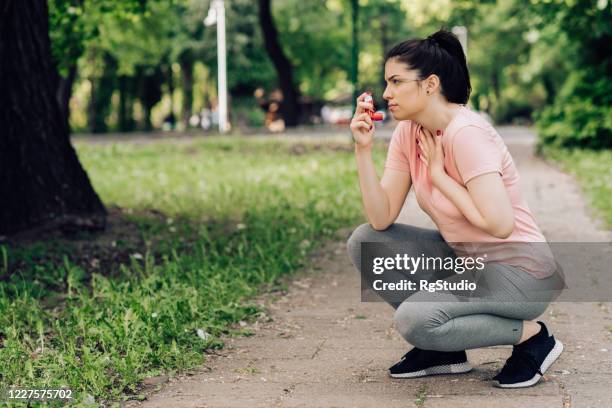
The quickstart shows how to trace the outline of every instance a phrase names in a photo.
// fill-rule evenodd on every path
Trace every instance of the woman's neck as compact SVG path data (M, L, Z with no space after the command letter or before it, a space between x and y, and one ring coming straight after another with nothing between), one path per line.
M462 105L451 103L440 104L432 103L425 109L417 114L417 116L413 119L423 127L431 132L435 135L437 130L444 132L448 125L463 107Z

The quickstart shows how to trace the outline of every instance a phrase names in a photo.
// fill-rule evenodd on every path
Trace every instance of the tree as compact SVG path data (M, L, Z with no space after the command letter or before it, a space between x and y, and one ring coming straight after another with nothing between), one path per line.
M83 52L85 41L93 35L93 31L82 18L83 0L49 0L49 11L50 33L52 44L52 51L54 55L58 73L56 94L62 115L67 126L69 122L69 102L72 92L72 87L77 75L77 61Z
M104 228L106 211L78 160L76 153L70 143L69 132L56 95L58 83L58 73L52 57L49 30L47 2L37 0L7 0L0 9L0 114L0 125L2 129L0 140L0 234L9 234L35 226L48 225L70 228L79 227Z
M470 73L474 78L473 83L474 88L473 95L479 102L478 108L485 110L493 116L495 120L508 120L506 112L512 104L504 91L517 84L522 88L529 88L522 84L518 74L520 67L528 62L530 43L523 38L528 28L525 16L521 15L521 2L506 1L500 4L494 4L482 5L479 10L480 20L470 28L468 62Z
M108 52L102 52L100 56L96 55L100 53L93 53L91 60L91 65L100 67L100 73L91 78L91 97L89 103L89 110L88 114L89 126L89 130L93 133L104 133L108 130L106 121L111 109L111 104L112 96L117 80L116 76L117 66L117 61Z
M193 105L193 92L194 80L193 73L194 61L193 52L190 50L185 50L179 57L179 61L181 69L181 83L183 95L181 118L184 128L188 128L190 119L192 115Z
M412 25L410 21L407 21L406 14L402 9L402 5L400 1L379 0L370 0L361 7L361 25L366 28L360 30L361 37L362 51L363 55L375 55L377 61L384 61L384 57L391 47L402 41L414 36ZM382 95L386 86L386 82L384 78L384 65L380 62L377 76L364 77L362 81L364 88L374 90L375 104L381 107L383 102Z
M306 2L298 0L285 0L277 3L274 9L275 23L282 41L282 45L287 57L292 63L294 67L294 81L299 84L300 93L316 100L324 99L329 92L335 88L342 92L346 92L342 82L348 80L351 67L351 22L350 5L328 2Z
M107 91L98 88L97 92L111 93L118 89L119 93L118 120L117 124L120 131L133 130L135 124L132 116L135 99L140 100L143 114L141 129L152 130L151 111L163 96L163 85L167 84L167 91L171 96L174 89L172 70L173 63L178 62L181 68L183 97L182 106L184 123L188 124L193 102L193 66L197 56L195 50L200 45L194 38L201 36L202 26L201 10L197 8L199 2L191 9L191 4L185 1L149 0L145 13L132 15L124 13L106 14L97 22L101 36L95 44L90 44L88 51L101 51L118 62L113 69L117 74L118 80L102 82L106 75L98 73L100 85L106 85ZM91 67L95 65L90 63L88 68L94 71ZM106 100L110 108L110 99ZM94 92L91 99L95 99Z
M283 100L281 108L286 127L295 127L298 123L300 111L299 100L300 94L294 83L293 72L293 66L285 54L280 44L278 37L278 32L274 23L271 10L271 0L259 0L259 17L261 29L265 40L265 48L276 69L281 90L283 94Z
M147 0L48 0L49 28L49 34L51 38L51 48L57 73L56 84L56 94L64 120L68 126L69 120L69 102L72 92L72 86L77 77L77 62L84 53L88 45L100 37L100 25L109 15L120 18L136 17L144 12Z
M610 2L592 0L576 2L570 2L557 0L550 2L534 1L528 12L537 18L540 37L544 39L550 38L551 30L555 38L563 37L563 48L555 46L558 51L557 59L566 62L562 86L548 98L554 102L536 114L536 118L541 144L550 144L559 146L601 149L608 149L612 147L612 8ZM563 69L558 64L548 71Z

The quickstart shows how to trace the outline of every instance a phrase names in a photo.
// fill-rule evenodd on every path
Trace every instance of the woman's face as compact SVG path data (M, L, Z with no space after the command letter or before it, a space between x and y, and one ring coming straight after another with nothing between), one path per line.
M425 89L423 89L424 81L418 80L418 72L415 70L409 70L407 65L396 60L396 58L390 58L385 65L385 78L387 85L382 97L388 102L389 110L395 120L405 120L414 118L415 114L423 110L428 102Z

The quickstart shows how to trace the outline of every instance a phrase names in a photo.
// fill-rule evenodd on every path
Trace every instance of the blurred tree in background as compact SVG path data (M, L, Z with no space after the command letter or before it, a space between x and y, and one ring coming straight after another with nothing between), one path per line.
M501 1L471 0L360 0L360 87L372 89L382 106L383 76L382 57L387 49L401 40L414 36L426 36L440 27L467 26L469 34L469 62L474 84L472 106L487 112L498 122L527 121L537 118L544 142L598 146L609 138L609 107L610 3L606 0ZM205 29L201 23L210 5L210 0L49 0L50 32L55 60L60 74L56 93L66 119L72 109L72 125L75 130L98 132L160 128L164 120L177 121L182 129L188 127L190 118L204 109L214 110L216 105L216 31L212 28ZM312 121L312 112L331 100L341 100L352 92L348 77L350 68L350 0L307 2L296 0L266 1L226 0L228 76L232 117L246 125L261 124L262 102L253 96L258 89L268 98L277 88L292 97L285 98L285 105L296 105L282 113L294 116L287 125ZM268 53L260 14L263 5L270 13L270 21L277 33L274 57ZM68 103L74 94L72 108Z
M396 43L410 37L425 36L442 27L464 26L468 28L468 59L474 87L471 102L474 108L487 112L498 122L530 122L537 118L544 141L564 145L605 146L609 136L609 86L610 2L601 0L571 1L416 0L360 0L360 88L373 90L379 106L384 106L382 99L384 85L382 60L385 52ZM66 113L71 84L76 82L72 121L74 129L98 132L159 128L164 120L177 121L182 129L188 127L190 118L204 109L214 110L216 106L216 31L201 24L211 2L196 0L160 0L115 2L100 0L50 0L53 48L62 76L57 94ZM281 111L289 126L311 122L326 101L345 100L353 91L349 81L351 32L350 0L329 0L317 2L260 0L226 0L229 85L231 118L247 126L261 125L263 110L276 91L280 91Z
M562 63L552 68L546 73L553 75L560 85L558 90L551 84L550 104L537 114L538 127L542 143L560 146L575 146L595 148L612 148L612 6L608 0L565 1L543 2L534 0L533 12L537 17L537 27L546 34L547 43L557 52L556 60ZM550 37L552 27L557 29L556 36L561 38L561 43ZM562 81L558 81L560 71L566 76Z
M57 81L57 97L60 104L60 108L67 121L70 114L69 103L72 93L72 87L78 73L78 61L84 54L89 45L96 42L100 37L100 25L102 21L110 16L117 18L135 18L145 11L146 5L145 0L123 0L119 1L107 0L48 0L49 35L51 39L53 57L59 74Z

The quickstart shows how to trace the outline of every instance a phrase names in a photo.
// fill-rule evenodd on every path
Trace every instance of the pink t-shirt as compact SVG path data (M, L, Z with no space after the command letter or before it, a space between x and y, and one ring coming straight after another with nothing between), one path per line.
M510 236L504 239L498 238L472 225L452 202L431 183L427 166L416 156L420 149L416 142L416 137L422 126L416 122L408 121L399 122L393 134L389 148L385 168L409 172L418 204L432 218L446 242L456 250L466 247L452 243L486 243L488 262L496 261L520 267L538 278L549 276L552 272L548 249L545 256L526 255L534 249L524 250L525 246L516 246L511 250L507 242L530 243L546 241L521 193L519 174L512 158L504 142L496 130L482 117L463 105L448 125L441 137L445 157L444 164L446 173L464 187L468 181L477 176L492 172L498 172L501 176L514 210L515 226ZM492 245L488 243L503 243L504 245Z

